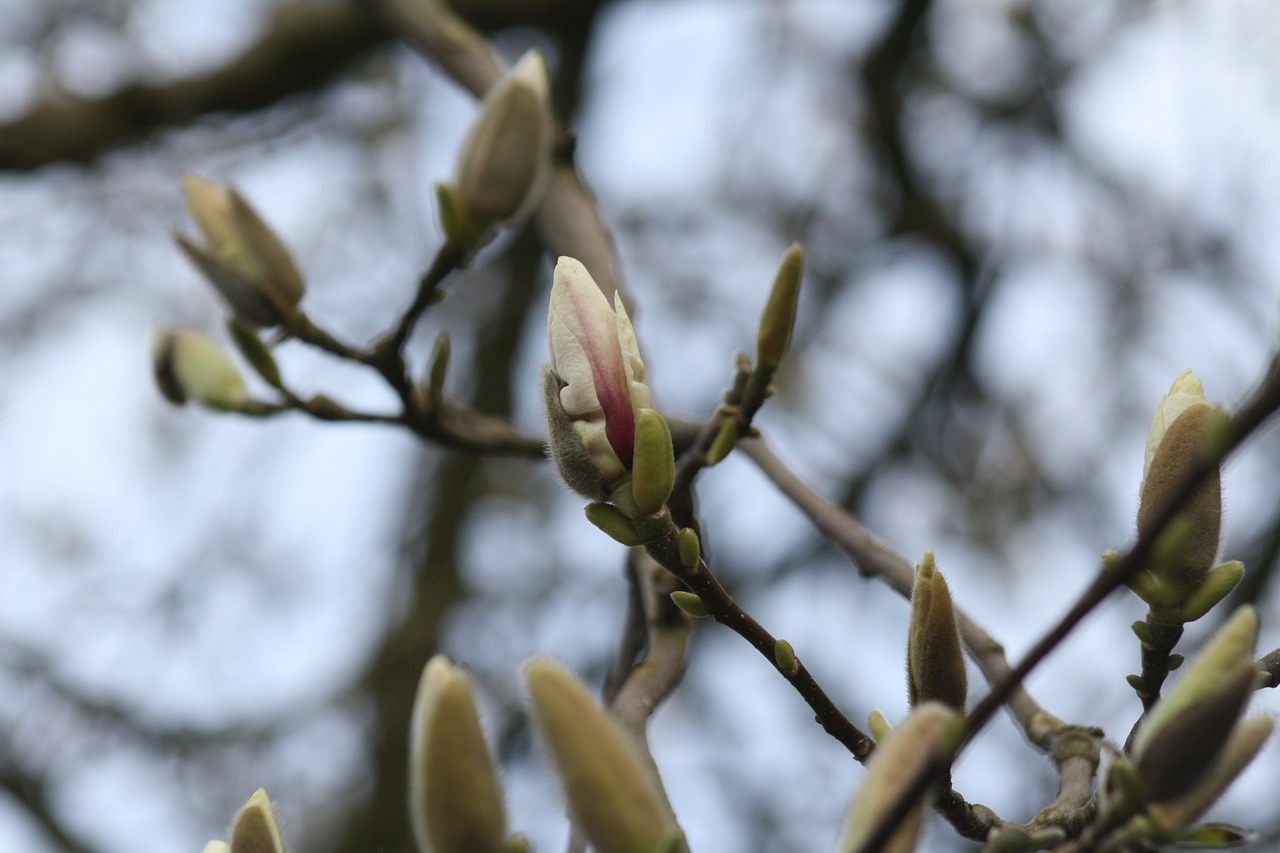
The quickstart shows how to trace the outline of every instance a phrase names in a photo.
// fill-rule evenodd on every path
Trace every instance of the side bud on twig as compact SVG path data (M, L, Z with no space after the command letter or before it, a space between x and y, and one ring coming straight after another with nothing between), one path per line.
M914 710L897 730L883 733L877 740L877 747L867 767L867 773L850 809L837 848L838 853L853 853L859 851L920 770L930 761L950 755L954 750L962 718L941 704L927 701ZM922 823L926 797L915 803L883 848L881 853L909 853L914 849Z
M1215 800L1238 772L1253 758L1270 730L1270 721L1265 721L1265 732L1257 721L1239 722L1258 677L1252 655L1258 624L1256 612L1247 606L1239 608L1191 663L1173 689L1154 708L1134 738L1132 760L1143 786L1146 800L1153 805L1150 814L1167 834L1179 832Z
M963 713L967 696L967 673L952 601L946 581L936 567L933 552L927 551L921 564L917 564L912 592L907 657L908 700L911 707L927 701L934 700Z
M255 326L271 327L287 323L294 315L305 291L304 282L287 250L275 234L234 189L218 187L194 175L187 175L183 181L188 206L207 242L206 246L197 245L182 234L174 235L178 245L220 293L238 317Z
M551 364L544 374L544 395L548 421L550 455L564 481L575 491L592 500L612 500L630 514L655 511L669 494L674 462L670 457L670 434L660 416L651 409L651 394L644 380L644 367L632 325L619 296L611 307L583 265L572 258L561 257L555 270L548 320L548 335ZM640 496L648 510L637 508L628 488L638 456L642 469ZM637 428L642 446L637 454Z
M1184 510L1157 541L1147 565L1133 577L1128 586L1156 612L1175 622L1195 621L1230 592L1243 573L1243 566L1235 561L1214 567L1219 546L1222 511L1220 466L1215 468L1184 502ZM1214 430L1224 416L1218 408L1208 403L1202 385L1189 370L1180 375L1157 408L1148 437L1138 515L1138 535L1150 536L1158 519L1168 510L1184 477L1205 451Z
M793 244L786 253L778 272L759 326L757 342L757 366L765 371L775 371L789 348L794 327L804 263L803 253L799 246Z
M411 737L410 814L419 849L427 853L504 853L507 831L500 784L485 742L467 675L442 655L435 655L426 665L418 689L413 711Z
M456 181L456 200L466 218L481 228L490 224L507 224L521 220L538 203L549 165L552 124L548 98L549 85L546 64L540 52L531 50L486 94L478 116L462 146ZM451 238L462 236L450 233Z
M629 853L663 849L674 840L671 850L687 850L650 774L635 753L632 743L577 679L549 660L535 659L525 664L524 671L538 728L558 770L572 816L598 853Z
M152 357L153 372L158 388L167 400L176 405L183 405L189 400L218 410L235 410L248 401L249 397L242 375L219 345L208 337L197 332L162 329L157 330L153 344Z
M234 824L230 846L231 853L285 853L286 849L278 825L272 805L265 791L260 788L252 796L239 813Z

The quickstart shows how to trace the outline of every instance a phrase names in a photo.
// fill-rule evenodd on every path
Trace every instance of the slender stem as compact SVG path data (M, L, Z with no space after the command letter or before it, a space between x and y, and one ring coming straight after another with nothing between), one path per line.
M389 351L400 352L421 316L437 297L438 288L445 279L468 259L475 247L460 245L450 240L445 242L437 252L426 272L421 276L416 294L408 309L403 313L394 329L375 347L375 352L381 353Z

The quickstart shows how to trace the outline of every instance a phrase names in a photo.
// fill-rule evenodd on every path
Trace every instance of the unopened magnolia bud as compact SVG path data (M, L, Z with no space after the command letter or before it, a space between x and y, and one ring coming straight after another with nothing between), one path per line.
M538 728L558 770L573 818L598 853L635 853L655 849L664 839L673 821L655 787L654 781L635 753L632 743L578 680L549 660L535 659L525 664L524 671Z
M183 181L188 206L207 241L207 246L197 245L181 234L175 236L179 246L215 287L237 315L255 326L271 327L287 322L295 313L305 291L304 282L288 252L278 238L253 209L234 189L218 187L194 175L187 175Z
M894 807L918 773L931 761L950 756L956 745L955 730L961 719L953 711L938 703L926 702L915 709L898 729L878 743L867 768L867 772L849 811L837 848L840 853L853 853L860 850L890 809ZM917 800L884 846L880 849L881 853L909 853L914 849L921 826L926 797Z
M1211 427L1218 421L1218 410L1207 403L1201 384L1188 371L1180 376L1158 407L1149 434L1138 515L1138 533L1145 537L1156 533L1155 525L1170 508L1186 475L1202 457ZM1182 511L1157 542L1150 562L1129 585L1155 609L1177 608L1204 579L1214 561L1219 547L1222 507L1220 467L1215 467L1182 503Z
M641 544L641 539L630 518L615 506L602 502L596 502L588 505L585 509L585 513L589 521L602 531L621 544L629 547Z
M692 618L704 618L709 615L709 611L705 603L697 594L683 590L677 590L670 593L670 598L677 607Z
M211 840L204 846L202 853L230 853L230 847L226 842L219 840Z
M236 410L250 399L242 375L218 344L206 336L197 332L161 329L156 332L152 353L154 377L161 392L171 403L182 405L189 399L213 409Z
M878 745L893 733L893 729L881 712L877 710L873 710L869 715L868 720L868 728L873 738Z
M410 814L419 849L439 853L505 853L507 830L500 785L482 732L468 677L442 655L435 655L426 665L418 689L413 710L411 736Z
M792 245L787 251L778 272L760 323L757 344L757 364L760 369L771 372L776 370L789 347L794 326L803 271L803 253L798 245Z
M525 54L506 76L491 88L483 101L480 113L463 145L457 178L457 193L469 218L484 223L506 223L523 218L538 201L549 165L551 132L551 117L548 102L549 87L545 61L537 50Z
M231 853L285 853L286 849L282 839L272 805L265 791L259 788L241 810L235 821L230 844Z
M1266 716L1242 721L1237 725L1220 758L1207 779L1190 793L1174 801L1153 805L1147 812L1151 820L1166 840L1174 840L1216 802L1235 779L1257 755L1273 731L1274 722Z
M679 558L684 568L693 568L701 558L701 547L698 535L692 528L683 528L680 532L678 538Z
M967 674L955 615L948 587L941 573L937 571L932 552L926 552L922 563L917 566L913 586L907 657L908 697L911 706L930 700L935 700L963 712L967 696Z
M635 445L633 458L632 491L637 509L644 514L656 512L664 506L672 491L675 473L675 467L672 438L667 422L659 412L650 408L642 408L635 413Z

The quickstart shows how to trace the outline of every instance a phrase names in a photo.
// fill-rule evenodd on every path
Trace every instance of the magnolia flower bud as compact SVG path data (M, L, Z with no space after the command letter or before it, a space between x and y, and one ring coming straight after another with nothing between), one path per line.
M535 659L525 664L524 671L538 728L558 770L573 818L598 853L629 853L660 849L674 837L676 851L687 849L675 830L674 823L649 771L638 758L630 740L577 679L549 660Z
M1132 759L1146 787L1147 798L1154 803L1172 802L1194 794L1214 772L1226 747L1239 728L1239 719L1254 688L1257 674L1252 655L1258 624L1256 612L1249 606L1239 608L1190 664L1173 689L1158 702L1133 739Z
M1148 437L1138 515L1138 535L1151 536L1158 520L1169 508L1169 502L1178 497L1175 493L1190 467L1196 463L1219 411L1208 403L1201 384L1188 370L1178 377L1157 408ZM1169 539L1153 548L1153 558L1131 581L1129 586L1155 610L1179 608L1202 583L1211 569L1219 547L1222 506L1220 469L1215 468L1184 502L1177 524L1165 529Z
M949 707L963 712L967 696L967 673L957 625L949 589L941 573L936 568L933 552L927 551L921 564L917 565L911 600L912 607L908 641L907 665L908 697L911 708L928 700L936 700Z
M211 840L204 846L202 853L230 853L231 848L226 842L219 840Z
M410 812L413 828L420 850L437 853L503 853L506 845L506 820L500 785L484 738L466 674L440 654L430 659L421 677L413 709L411 735Z
M963 719L940 703L926 702L914 710L897 730L883 733L868 765L866 775L849 811L837 848L842 853L858 851L870 837L888 810L895 804L919 771L931 760L951 753L955 746L955 727ZM925 797L912 804L911 810L881 849L883 853L909 853L914 849L923 818Z
M644 369L634 331L620 297L616 295L613 309L582 264L571 258L561 256L555 269L548 321L548 333L551 364L544 376L544 394L548 419L550 454L565 482L578 493L593 500L604 500L630 476L635 454L637 412L651 407L651 394L644 382Z
M538 203L549 164L552 123L548 100L549 86L545 61L539 51L531 50L486 94L478 117L463 145L456 182L458 200L468 218L480 223L508 223L522 219Z
M271 327L287 322L295 313L305 291L304 282L287 250L274 233L234 189L218 187L194 175L187 175L183 181L188 206L209 245L200 247L181 234L174 235L180 247L226 300L237 316L256 326Z
M241 810L236 818L230 844L230 853L285 853L286 849L281 835L271 802L264 789L259 788Z
M152 355L154 377L163 396L176 405L183 405L189 398L214 409L234 410L250 400L242 375L221 348L210 338L197 332L160 329L155 336Z
M798 245L792 245L785 254L760 323L757 339L757 364L762 370L775 371L789 348L794 327L803 268L803 253Z

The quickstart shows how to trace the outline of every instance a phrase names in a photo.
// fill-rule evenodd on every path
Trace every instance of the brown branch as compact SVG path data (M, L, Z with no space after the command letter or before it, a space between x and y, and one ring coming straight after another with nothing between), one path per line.
M321 88L389 37L386 31L368 16L342 4L290 4L282 8L256 43L230 64L208 75L164 84L135 83L101 99L85 99L64 95L44 99L22 118L0 128L0 170L31 170L56 162L89 163L114 147L143 137L160 128L185 125L213 111L247 112L270 106L286 97Z

